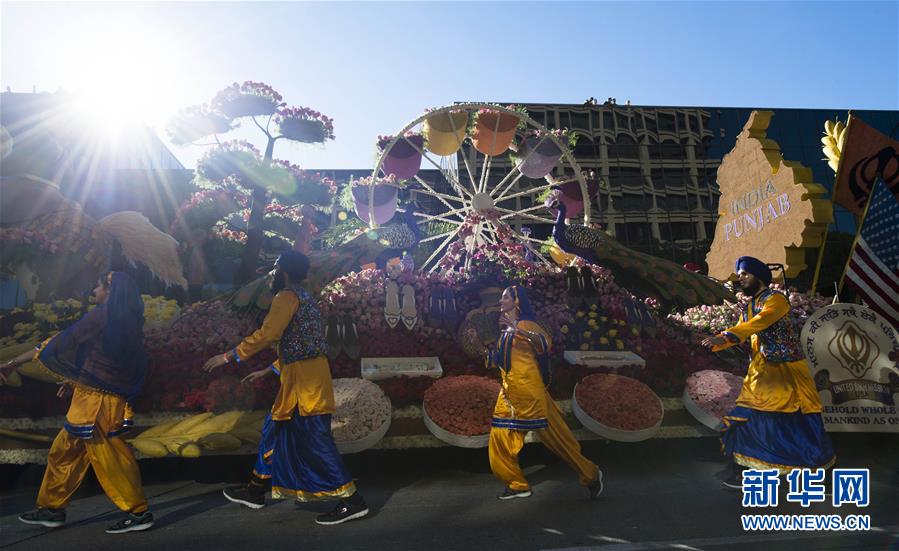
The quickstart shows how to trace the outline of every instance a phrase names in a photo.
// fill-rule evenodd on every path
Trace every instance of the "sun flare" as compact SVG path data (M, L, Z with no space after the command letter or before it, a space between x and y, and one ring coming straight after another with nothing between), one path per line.
M78 113L86 119L89 127L104 133L116 132L125 125L139 121L158 124L177 110L181 102L175 95L178 88L175 82L179 57L168 41L135 22L130 23L106 21L76 26L72 34L59 42L65 45L59 50L67 69L66 88L75 94Z

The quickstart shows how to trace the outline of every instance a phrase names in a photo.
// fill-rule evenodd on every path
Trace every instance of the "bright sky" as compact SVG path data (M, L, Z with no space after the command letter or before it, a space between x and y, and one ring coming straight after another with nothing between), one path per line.
M392 134L430 107L461 101L581 103L590 96L647 105L899 109L899 2L694 2L314 3L1 3L0 86L17 91L84 91L107 113L96 124L137 115L162 132L167 119L181 107L210 100L218 90L235 81L264 81L279 91L290 105L309 106L334 118L337 140L320 146L278 144L274 154L310 168L372 168L376 134ZM186 166L193 167L202 149L171 147Z

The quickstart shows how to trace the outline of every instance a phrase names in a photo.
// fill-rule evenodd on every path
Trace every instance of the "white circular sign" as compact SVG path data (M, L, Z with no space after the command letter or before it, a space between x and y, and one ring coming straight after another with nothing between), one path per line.
M899 349L897 332L888 321L871 309L856 304L838 303L816 310L804 324L801 334L801 343L824 408L824 421L830 431L899 432L899 416L896 409L899 404L899 371L889 355Z

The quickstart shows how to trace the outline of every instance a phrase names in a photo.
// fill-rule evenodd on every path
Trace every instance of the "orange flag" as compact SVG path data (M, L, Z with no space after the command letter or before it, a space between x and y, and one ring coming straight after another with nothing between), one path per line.
M847 135L842 152L835 187L834 202L857 215L862 215L870 193L878 176L894 196L899 200L899 141L894 140L863 122L859 117L851 116L846 130Z

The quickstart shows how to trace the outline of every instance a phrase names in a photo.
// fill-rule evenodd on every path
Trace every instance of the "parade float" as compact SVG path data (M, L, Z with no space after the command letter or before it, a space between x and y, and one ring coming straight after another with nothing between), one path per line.
M200 163L199 175L213 185L190 200L204 214L191 217L189 207L178 213L185 236L198 219L219 228L215 238L255 243L253 231L306 251L312 262L306 288L318 295L338 402L332 428L344 454L366 449L486 445L490 416L499 388L499 376L485 369L480 345L498 338L498 296L504 286L516 284L529 288L538 321L552 337L553 395L579 439L607 438L631 443L653 437L714 436L717 422L733 401L747 364L739 348L716 355L697 345L701 338L735 324L747 300L715 280L659 258L629 249L592 223L598 181L579 167L569 148L575 138L537 123L519 108L472 102L429 110L377 143L378 159L370 177L352 181L345 195L360 227L332 248L310 249L310 213L289 202L293 191L316 180L321 203L334 194L333 183L271 159L271 147L263 155L246 144L219 145ZM241 385L242 377L269 364L275 353L263 353L211 377L199 369L207 357L231 348L258 327L272 298L263 276L216 297L181 308L157 298L146 298L148 322L144 331L152 366L143 392L134 405L137 415L132 445L145 457L254 452L265 410L272 402L278 382L274 375ZM0 387L0 461L40 462L66 408L46 377L20 369L19 386ZM177 129L186 141L228 129L233 116L268 116L298 141L323 141L334 134L329 118L308 109L285 109L276 93L250 82L218 98L221 106L192 109ZM61 299L48 304L35 303L0 317L2 357L9 357L75 320L86 305ZM829 300L780 287L788 293L799 325ZM440 191L418 174L421 164L436 166L452 191ZM521 220L552 226L550 240L535 239ZM440 213L423 212L419 202L422 195L443 206ZM259 170L265 167L266 185L248 183ZM259 243L254 262L267 253ZM263 207L250 199L264 197Z

